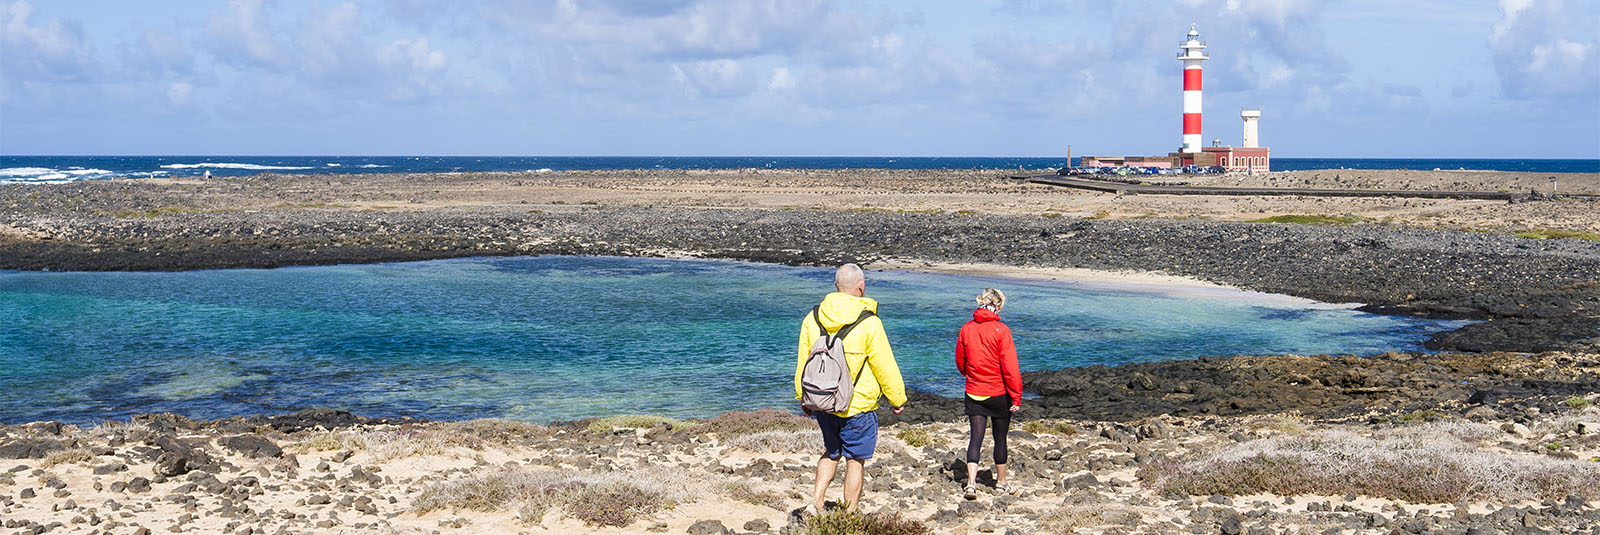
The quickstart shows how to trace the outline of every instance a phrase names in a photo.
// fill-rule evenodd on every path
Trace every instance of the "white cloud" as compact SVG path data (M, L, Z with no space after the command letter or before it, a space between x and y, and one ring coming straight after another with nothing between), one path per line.
M209 21L206 42L227 62L275 68L285 67L290 63L279 52L285 45L274 36L280 34L277 30L269 28L269 15L263 11L269 0L230 0L226 8L212 16Z
M32 20L35 9L27 0L20 0L0 6L0 54L0 75L16 80L83 80L89 78L97 68L92 44L78 23L50 17L35 24Z
M1503 17L1492 26L1487 41L1504 96L1520 100L1548 97L1588 99L1592 108L1593 99L1600 98L1600 55L1594 52L1600 44L1600 33L1596 33L1595 26L1600 19L1600 6L1591 1L1567 2L1560 0L1502 0L1499 5Z
M780 91L792 89L796 86L796 80L788 68L784 67L773 68L767 87L771 90Z
M169 102L174 106L182 107L188 104L193 91L193 86L187 83L181 82L176 82L168 85L166 95Z

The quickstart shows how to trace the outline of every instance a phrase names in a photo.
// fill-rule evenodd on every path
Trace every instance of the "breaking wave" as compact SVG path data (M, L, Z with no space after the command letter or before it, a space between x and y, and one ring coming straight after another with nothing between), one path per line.
M161 165L160 168L171 169L183 169L204 168L227 169L254 170L301 170L312 169L312 167L306 166L281 166L263 165L243 163L223 162L218 163L206 162L207 163L183 164L169 164Z

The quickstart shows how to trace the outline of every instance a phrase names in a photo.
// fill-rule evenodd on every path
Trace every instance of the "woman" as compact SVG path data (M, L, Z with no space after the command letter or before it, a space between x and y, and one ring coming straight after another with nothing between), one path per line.
M976 299L979 306L973 313L973 319L962 327L957 340L955 358L957 368L966 379L964 404L970 427L970 438L967 451L967 483L964 489L964 497L970 500L977 497L975 481L980 450L986 425L992 420L996 489L1000 493L1009 492L1006 473L1007 451L1006 438L1012 414L1020 409L1022 385L1016 351L1010 331L999 316L1006 299L1001 291L987 287Z

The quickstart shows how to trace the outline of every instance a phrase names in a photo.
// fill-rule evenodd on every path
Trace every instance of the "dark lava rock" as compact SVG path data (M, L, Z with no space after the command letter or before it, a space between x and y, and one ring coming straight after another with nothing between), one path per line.
M142 493L150 491L152 483L151 480L141 476L130 479L127 484L127 489L129 492Z
M26 438L16 438L0 442L0 458L13 459L27 459L42 458L53 452L66 449L64 445L59 441L41 438L34 439Z
M689 535L724 535L731 532L719 521L715 520L700 520L691 525L686 531Z
M1230 516L1221 523L1219 527L1220 533L1227 535L1240 535L1242 532L1241 522L1238 516Z
M163 476L171 477L189 472L190 468L186 457L169 452L163 452L158 457L153 468L154 473Z
M361 425L394 424L415 423L421 421L413 418L369 418L355 415L345 410L318 408L303 410L288 414L272 416L254 416L246 418L237 418L213 422L212 425L221 425L225 423L232 428L238 428L242 425L252 429L269 428L285 433L293 433L303 430L320 428L333 429Z
M270 440L258 435L238 435L219 439L219 443L223 446L252 458L260 458L264 457L273 458L282 457L282 449Z

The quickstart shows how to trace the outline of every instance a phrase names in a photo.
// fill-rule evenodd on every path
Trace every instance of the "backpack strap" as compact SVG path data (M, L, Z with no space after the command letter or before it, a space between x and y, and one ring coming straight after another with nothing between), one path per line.
M836 333L831 335L834 344L835 343L842 340L850 331L870 317L875 316L875 314L872 310L863 309L858 317L855 321L840 328ZM813 307L812 316L819 329L820 334L826 337L830 336L828 332L821 322L820 317L820 305ZM859 381L859 377L866 368L868 364L864 358L861 369L858 370L852 382L852 385ZM831 347L832 343L827 344Z
M874 312L864 309L856 321L841 328L835 339L841 340L855 327L870 317L875 316ZM860 376L868 366L867 359L871 357L869 353L864 359L861 367L853 378L852 385L859 381Z

